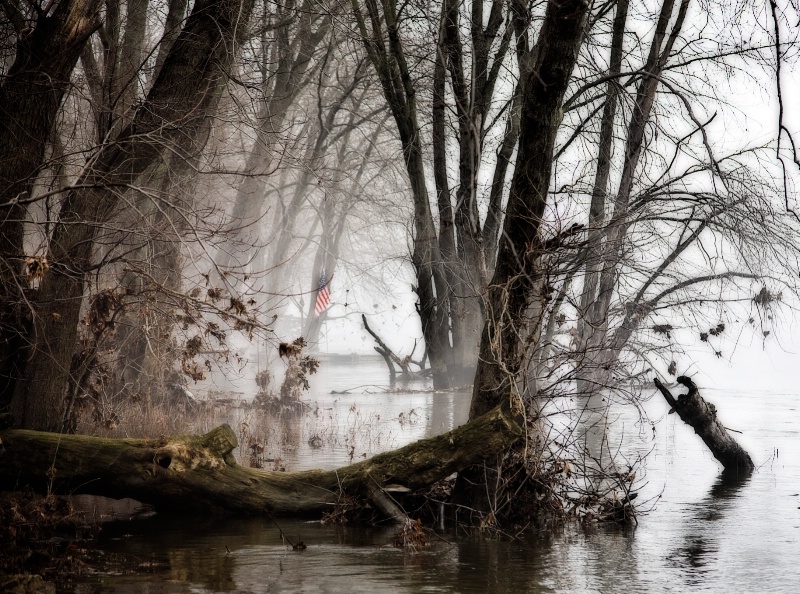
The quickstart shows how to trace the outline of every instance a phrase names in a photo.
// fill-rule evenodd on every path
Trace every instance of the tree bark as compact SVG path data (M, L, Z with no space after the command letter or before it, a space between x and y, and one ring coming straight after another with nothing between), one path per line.
M676 400L670 392L657 377L653 379L656 386L671 407L670 413L676 412L685 423L692 427L711 451L714 456L723 466L726 473L734 475L749 475L755 468L753 461L747 452L733 439L717 417L717 412L715 406L705 401L699 394L698 388L688 376L679 376L676 381L689 389L688 393L679 395Z
M43 277L39 291L32 341L37 346L26 366L24 381L17 383L11 409L21 426L49 430L60 430L64 406L63 394L77 333L77 326L85 288L84 275L91 270L91 254L98 231L116 208L124 191L169 148L189 159L203 148L199 134L205 129L204 121L214 113L220 94L216 90L224 81L235 54L235 47L244 35L253 0L203 0L195 3L193 11L165 62L159 77L130 124L117 137L114 142L104 146L65 200L50 246L50 271Z
M23 225L27 216L25 201L30 199L33 185L45 159L45 153L57 114L69 85L71 75L83 48L90 36L100 25L100 10L103 3L98 0L65 0L58 3L51 15L39 14L31 31L29 21L15 11L12 3L4 3L5 9L19 18L12 18L18 35L15 60L0 83L0 408L10 404L26 351L25 328L28 323L23 292L27 285L23 272Z
M537 332L526 328L526 316L532 303L538 298L534 290L541 278L536 269L544 248L539 231L548 196L555 139L562 117L561 108L565 92L581 45L588 3L583 0L549 3L535 53L536 61L525 85L519 150L494 274L488 292L486 321L483 332L479 362L475 378L470 418L476 418L501 402L502 398L512 394L521 368L524 347L522 334L536 336Z
M164 26L164 32L158 46L158 52L152 74L153 80L157 79L165 60L178 37L181 30L181 24L186 16L188 4L188 0L168 0L168 10Z
M477 464L514 446L524 434L519 419L512 417L508 409L499 407L484 416L443 435L418 441L398 450L380 454L362 462L334 470L314 470L290 473L272 472L237 465L232 454L238 444L234 431L226 424L204 435L149 439L111 439L87 436L64 435L24 430L0 431L0 490L14 490L29 487L38 492L85 493L117 498L129 497L167 510L253 514L319 515L331 508L343 494L369 497L375 487L393 484L415 489L423 488L463 468Z

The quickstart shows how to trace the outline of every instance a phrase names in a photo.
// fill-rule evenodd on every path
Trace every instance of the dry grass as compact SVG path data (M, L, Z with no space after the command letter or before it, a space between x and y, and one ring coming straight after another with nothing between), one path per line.
M315 466L356 462L376 453L396 448L404 443L403 433L416 426L421 417L414 409L400 412L396 418L385 418L375 411L362 411L354 404L336 403L322 408L317 403L290 408L278 407L264 410L235 395L218 393L189 407L173 405L156 406L142 402L130 402L119 405L114 411L119 422L112 426L96 423L90 414L83 414L78 429L82 433L115 438L130 437L134 438L157 437L168 435L205 433L224 423L229 424L236 432L240 447L234 453L239 463L253 467L277 470L296 470L297 460L316 460Z

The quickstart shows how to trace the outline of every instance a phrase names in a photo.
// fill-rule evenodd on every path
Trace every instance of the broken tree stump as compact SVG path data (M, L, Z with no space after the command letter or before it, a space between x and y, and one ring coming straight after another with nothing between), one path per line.
M315 470L296 472L274 472L237 465L232 453L238 445L236 435L228 425L223 425L204 435L176 436L151 439L113 439L22 430L0 430L0 490L10 491L28 488L41 493L90 494L116 498L129 497L160 508L188 512L319 516L322 512L330 511L343 494L369 498L377 486L400 485L413 490L428 486L460 470L480 463L513 447L524 435L523 423L507 409L498 407L480 418L440 436L417 441L397 450L378 454L367 460L334 470Z
M755 467L750 456L736 441L718 419L715 406L705 401L699 394L699 390L692 380L686 376L679 376L676 382L688 388L689 393L679 395L676 400L671 393L658 378L654 378L655 385L665 398L671 407L670 413L677 412L680 418L694 429L715 457L723 466L726 473L738 475L746 475L751 473Z

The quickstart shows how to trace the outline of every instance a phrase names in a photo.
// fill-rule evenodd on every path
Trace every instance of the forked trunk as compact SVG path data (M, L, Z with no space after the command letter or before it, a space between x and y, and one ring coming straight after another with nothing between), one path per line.
M29 348L30 313L25 305L28 299L23 293L28 284L24 274L23 226L27 218L26 201L30 199L34 183L44 162L45 153L62 100L69 86L72 73L83 48L90 36L100 24L99 15L103 3L98 0L65 0L56 4L52 14L40 13L32 24L19 13L15 59L0 83L0 209L0 409L10 405ZM10 3L4 5L9 14L16 12L16 4Z

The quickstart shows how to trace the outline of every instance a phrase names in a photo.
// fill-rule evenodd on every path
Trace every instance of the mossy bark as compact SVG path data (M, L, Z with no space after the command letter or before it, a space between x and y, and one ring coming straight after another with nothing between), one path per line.
M221 513L318 515L331 508L343 494L369 497L372 487L393 484L419 489L507 450L520 441L524 433L520 423L509 411L498 407L480 418L443 435L418 441L398 450L380 454L362 462L333 470L315 470L285 473L248 468L237 464L231 454L238 444L232 429L225 424L204 435L177 436L153 439L113 439L22 430L0 431L0 490L13 490L28 487L38 492L85 493L117 498L128 497L166 509L194 512L217 512Z

